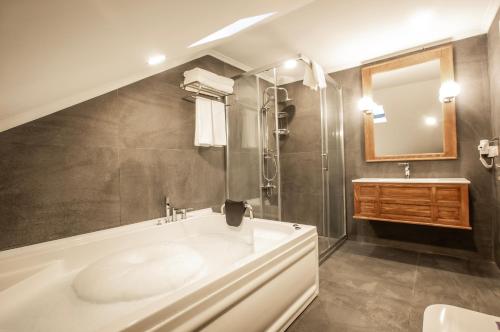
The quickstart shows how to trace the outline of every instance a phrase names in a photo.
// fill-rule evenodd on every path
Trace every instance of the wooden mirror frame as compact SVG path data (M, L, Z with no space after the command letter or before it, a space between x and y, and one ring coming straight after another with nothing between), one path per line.
M364 112L365 157L367 162L397 161L430 160L457 159L456 113L455 108L455 100L448 103L442 103L443 117L443 152L437 153L427 153L375 156L375 143L373 117L370 113ZM441 82L454 79L453 58L453 48L451 44L446 45L395 58L367 66L362 68L362 81L363 95L372 97L372 76L377 73L385 72L427 62L436 59L440 59L440 70Z

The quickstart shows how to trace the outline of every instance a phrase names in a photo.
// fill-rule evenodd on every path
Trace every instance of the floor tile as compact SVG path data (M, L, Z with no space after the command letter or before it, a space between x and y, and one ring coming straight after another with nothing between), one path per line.
M425 307L439 303L453 305L494 315L500 316L500 271L493 262L470 260L430 254L424 254L393 248L348 241L320 266L320 292L318 297L299 317L287 331L339 331L346 332L369 331L402 331L421 332Z

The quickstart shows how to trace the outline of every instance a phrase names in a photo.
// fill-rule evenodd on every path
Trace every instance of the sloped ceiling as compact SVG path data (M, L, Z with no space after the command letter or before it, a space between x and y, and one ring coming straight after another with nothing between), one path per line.
M408 0L404 1L384 0L244 0L211 0L195 1L159 0L14 0L0 0L0 132L99 95L205 54L216 54L252 69L298 53L304 54L317 61L330 71L356 65L365 60L445 38L461 38L486 32L499 4L499 0ZM239 19L276 11L277 13L256 26L227 39L194 48L187 48L190 44ZM149 55L164 53L167 57L166 63L150 68L146 62Z
M221 28L241 18L273 12L277 13L267 20L274 19L310 2L312 0L257 0L247 1L237 0L183 1L171 0L23 0L0 0L0 131L27 122L161 71L206 53L207 49L216 46L217 42L193 48L188 48L192 43ZM168 57L164 64L154 67L147 66L147 57L161 52Z
M304 54L320 63L327 71L331 72L356 66L367 60L445 39L459 39L479 34L486 33L498 9L500 0L351 0L347 1L333 0L317 0L295 11L247 32L242 32L238 37L216 47L217 51L247 64L252 67L258 67L298 53Z

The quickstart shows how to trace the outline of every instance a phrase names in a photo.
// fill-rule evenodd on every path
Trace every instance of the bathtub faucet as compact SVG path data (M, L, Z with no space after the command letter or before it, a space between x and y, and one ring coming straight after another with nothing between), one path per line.
M166 218L165 219L165 223L174 222L178 220L178 214L181 214L181 219L186 219L187 217L187 213L188 211L192 211L195 209L191 208L176 208L171 205L169 197L165 197L165 214Z
M250 219L254 219L253 210L252 206L246 202L244 204L245 209L249 211L249 217ZM222 204L220 210L220 212L223 216L225 213L225 204Z

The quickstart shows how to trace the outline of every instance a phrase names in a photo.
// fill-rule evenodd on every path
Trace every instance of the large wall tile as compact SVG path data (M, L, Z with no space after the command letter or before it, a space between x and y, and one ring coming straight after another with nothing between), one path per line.
M293 191L299 193L304 193L321 194L322 190L322 179L321 156L320 152L314 151L312 152L288 153L283 153L280 159L281 173L282 189L286 191Z
M0 249L30 244L120 225L119 180L118 155L115 149L107 148L61 147L51 146L39 146L12 144L0 144L0 154L5 157L0 160L0 210L1 220Z
M118 146L118 110L116 104L116 90L104 95L91 99L58 112L0 133L0 144L11 143L30 145L84 146L91 147L114 147Z

